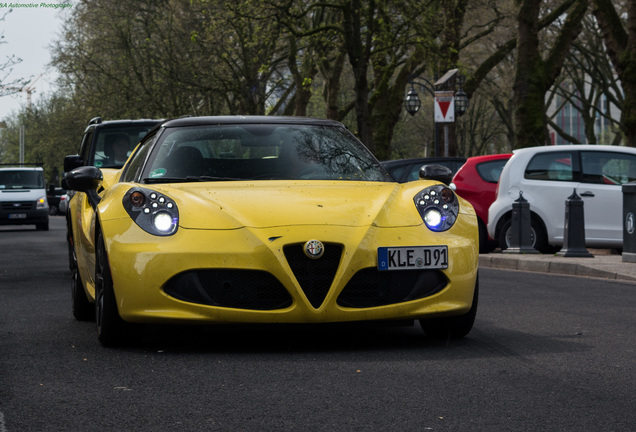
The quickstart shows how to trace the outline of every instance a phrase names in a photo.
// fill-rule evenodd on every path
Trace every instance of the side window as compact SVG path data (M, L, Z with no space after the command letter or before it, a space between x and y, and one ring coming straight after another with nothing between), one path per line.
M146 137L138 147L132 156L121 177L121 182L135 182L140 174L145 160L148 153L153 146L156 137L155 133Z
M476 165L476 169L480 177L486 182L493 183L497 183L504 167L507 162L507 159L485 162Z
M397 181L401 178L404 171L406 167L404 166L400 167L394 168L389 171L394 179Z
M412 166L411 166L409 175L407 179L407 181L412 181L419 180L419 173L422 166L426 164L422 163L420 164L416 164Z
M615 185L619 185L636 180L636 155L627 154L615 152L582 152L581 155L583 182L589 183Z
M93 128L84 134L80 148L79 154L84 162L85 164L89 163L88 159L90 155L90 150L93 133Z
M564 181L573 181L573 158L571 152L547 152L549 153L538 154L533 157L527 166L524 175L526 179L539 180Z

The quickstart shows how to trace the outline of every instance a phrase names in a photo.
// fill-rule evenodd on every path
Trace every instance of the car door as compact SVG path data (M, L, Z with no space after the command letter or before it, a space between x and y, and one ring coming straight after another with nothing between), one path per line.
M619 248L622 244L623 234L622 211L622 184L631 180L630 173L636 171L636 155L626 153L606 151L581 151L582 180L577 190L578 195L584 200L584 215L587 246L604 245L614 245Z
M555 151L539 152L533 156L526 167L523 180L516 192L523 191L524 197L529 203L531 211L537 213L545 225L549 244L562 244L564 235L565 205L567 199L579 185L578 172L578 156L576 152L566 149Z

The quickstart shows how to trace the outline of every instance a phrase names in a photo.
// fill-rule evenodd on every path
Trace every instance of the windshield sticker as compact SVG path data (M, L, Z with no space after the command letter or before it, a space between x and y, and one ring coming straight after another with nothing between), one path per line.
M151 170L149 177L152 178L159 178L165 176L166 172L166 169L162 168L158 168L152 171Z

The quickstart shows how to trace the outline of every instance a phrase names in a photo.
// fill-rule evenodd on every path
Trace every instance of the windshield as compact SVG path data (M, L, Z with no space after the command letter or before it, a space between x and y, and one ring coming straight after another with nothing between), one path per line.
M264 124L255 125L242 124L238 125L198 125L166 130L153 150L143 174L144 181L149 183L181 181L258 180L286 179L291 180L337 180L392 181L373 156L359 141L343 128L313 125Z
M44 189L44 181L42 171L32 170L2 170L0 173L0 190L15 189Z

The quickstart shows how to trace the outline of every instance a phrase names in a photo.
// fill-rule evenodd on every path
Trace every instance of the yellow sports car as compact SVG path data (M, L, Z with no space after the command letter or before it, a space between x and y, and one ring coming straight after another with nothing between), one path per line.
M78 275L74 278L73 301L76 318L96 317L99 342L108 346L127 341L143 323L312 323L379 320L388 321L419 321L429 337L464 337L471 329L476 315L478 292L478 228L474 209L439 180L449 176L442 166L423 167L422 180L401 184L394 182L373 156L340 122L293 117L192 117L168 121L147 134L126 163L117 182L103 190L101 170L89 165L68 172L66 184L88 198L71 200L70 213Z

